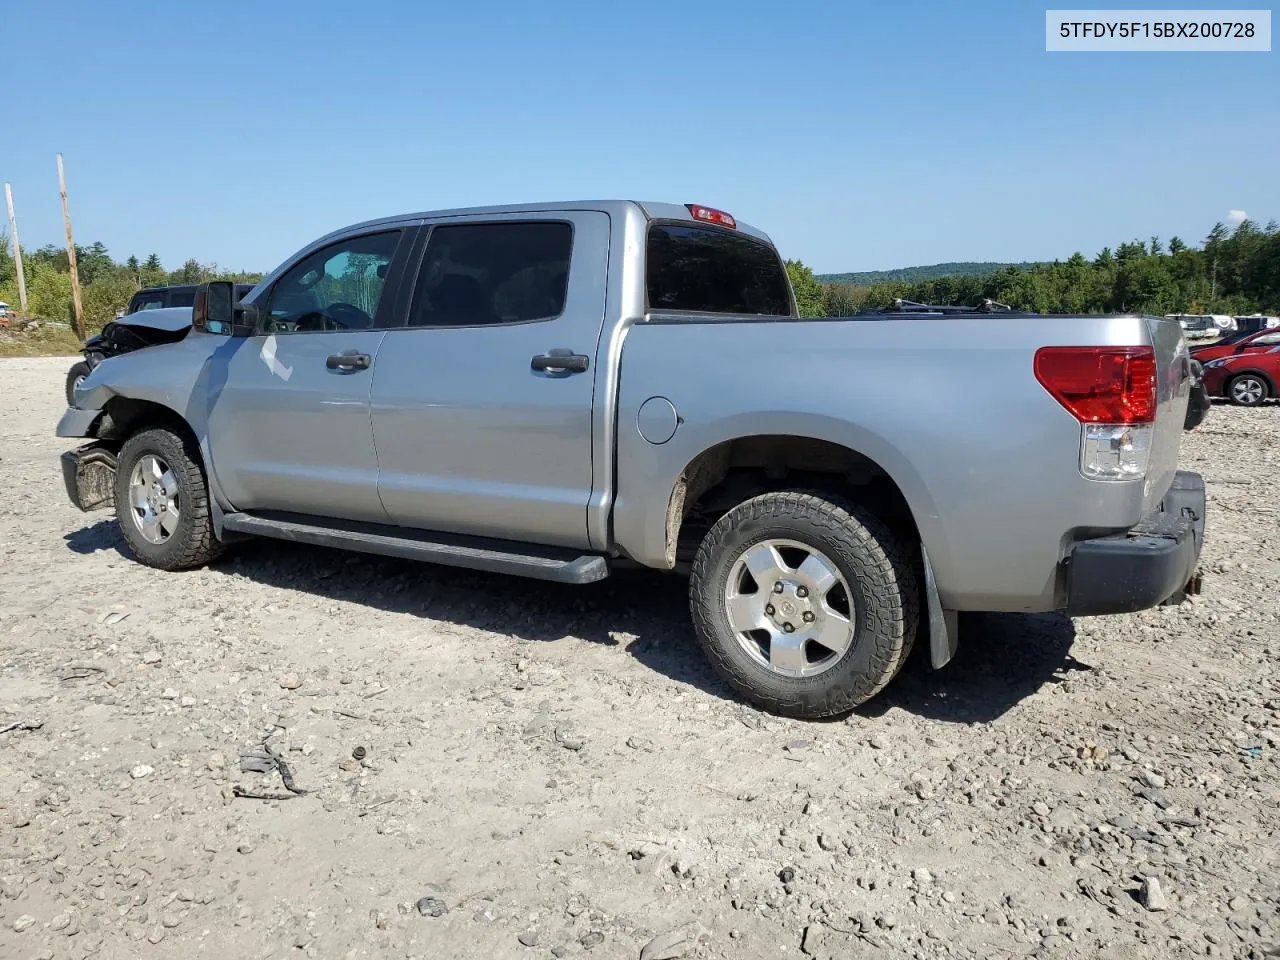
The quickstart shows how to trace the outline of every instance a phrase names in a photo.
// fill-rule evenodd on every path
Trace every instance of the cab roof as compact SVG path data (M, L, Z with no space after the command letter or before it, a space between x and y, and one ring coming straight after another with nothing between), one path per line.
M363 228L417 219L435 220L456 217L470 217L494 214L533 213L550 213L568 211L599 211L614 216L622 216L629 210L639 210L648 220L683 220L692 223L700 223L692 214L688 206L699 206L695 202L688 205L665 202L609 199L527 203L462 207L407 213L379 218L352 224L331 232L328 236L334 236ZM770 237L762 230L735 218L736 222L735 231L772 243Z

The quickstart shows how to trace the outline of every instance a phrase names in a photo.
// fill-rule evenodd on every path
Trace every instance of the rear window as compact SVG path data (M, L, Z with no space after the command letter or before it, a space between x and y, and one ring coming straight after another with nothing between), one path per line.
M777 253L766 243L725 229L679 224L654 224L648 231L646 277L649 309L655 311L686 311L712 313L790 316L792 312L786 275Z
M131 313L149 309L154 309L164 307L164 300L162 294L150 294L146 295L135 296L131 301L129 311Z

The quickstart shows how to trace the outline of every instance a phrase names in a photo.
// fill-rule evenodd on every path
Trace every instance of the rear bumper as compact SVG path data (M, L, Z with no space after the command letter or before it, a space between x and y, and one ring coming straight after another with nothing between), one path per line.
M1204 537L1205 521L1205 488L1201 475L1180 470L1159 508L1126 533L1078 542L1066 560L1067 614L1077 616L1128 613L1167 603L1180 602L1187 593L1198 592L1197 566Z
M64 484L71 502L83 512L111 506L114 499L114 482L116 467L116 458L113 452L97 444L92 444L62 454L61 463Z

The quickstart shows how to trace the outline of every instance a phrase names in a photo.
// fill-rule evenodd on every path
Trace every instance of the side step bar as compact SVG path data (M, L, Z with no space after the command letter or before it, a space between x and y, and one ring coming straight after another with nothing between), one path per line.
M557 548L532 548L538 552L521 552L522 543L428 533L401 528L341 521L321 521L308 517L254 515L237 511L223 517L223 530L319 546L350 550L399 558L573 584L582 584L602 580L609 575L606 557Z

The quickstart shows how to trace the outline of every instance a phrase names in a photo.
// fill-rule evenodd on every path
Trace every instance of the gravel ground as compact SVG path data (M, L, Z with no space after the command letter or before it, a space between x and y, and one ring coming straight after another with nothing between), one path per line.
M957 660L936 674L918 658L874 703L837 723L783 721L742 706L714 678L695 647L678 578L636 574L574 589L272 543L251 544L209 570L167 575L132 562L109 514L76 512L63 493L56 457L69 443L53 437L67 360L0 360L0 515L0 729L25 719L42 725L0 733L0 958L573 957L1265 957L1279 941L1280 540L1273 486L1280 462L1280 409L1217 408L1183 443L1183 465L1206 474L1210 502L1204 595L1184 605L1120 618L996 615L966 618ZM278 772L242 772L242 760L271 769L264 736L305 794L289 795ZM265 800L236 796L237 789L290 798Z

